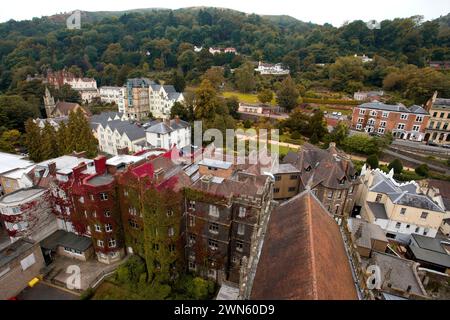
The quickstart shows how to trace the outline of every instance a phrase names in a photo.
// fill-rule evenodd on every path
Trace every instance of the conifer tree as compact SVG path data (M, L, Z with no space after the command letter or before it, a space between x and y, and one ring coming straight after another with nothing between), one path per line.
M69 116L68 129L68 137L70 141L70 147L71 151L81 152L84 151L86 152L86 156L91 158L97 156L97 141L93 134L88 121L80 109L75 112L71 112Z
M46 122L44 127L41 132L41 141L40 152L43 160L44 159L45 160L57 157L59 152L58 151L58 147L56 133L55 129L52 125L47 122Z
M28 119L25 124L25 144L27 148L30 159L36 162L40 162L43 160L41 152L41 131L39 127L32 119Z
M64 155L69 154L72 152L71 147L71 143L70 139L69 130L67 126L64 122L61 122L61 123L58 130L57 135L58 155L60 156Z

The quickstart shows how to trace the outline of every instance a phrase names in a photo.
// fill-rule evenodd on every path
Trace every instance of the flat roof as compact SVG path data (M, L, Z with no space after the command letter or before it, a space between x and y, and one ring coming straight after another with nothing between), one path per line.
M0 202L6 204L8 204L22 201L37 195L46 191L42 188L31 188L29 189L21 189L11 193L7 194L1 198L0 197Z
M2 267L6 265L15 259L19 257L24 253L31 249L34 245L34 243L29 240L25 239L20 239L0 250L0 267Z
M26 168L34 164L33 162L28 160L24 160L24 156L17 155L8 153L0 152L0 174L16 169L21 168Z
M77 250L82 251L82 252L88 249L92 244L92 240L89 238L83 236L79 236L73 233L62 230L58 230L43 240L42 240L40 244L42 248L50 250L55 250L59 246L61 246Z
M232 165L232 163L231 162L221 161L222 160L209 159L205 158L198 163L198 165L200 165L217 168L222 169L229 169Z
M384 204L373 202L367 202L370 209L374 215L377 219L382 219L387 220L388 218L385 209Z
M290 163L285 163L287 164L279 164L277 169L272 172L274 174L293 173L300 173L300 170L298 169Z
M103 174L105 175L99 175L95 176L87 181L88 184L96 186L106 185L114 181L114 177L112 175L108 174Z
M44 161L38 164L38 166L44 167L48 167L50 163L55 163L57 172L63 174L70 174L75 167L84 162L85 164L93 163L93 160L85 158L81 158L73 156L65 155L60 157ZM91 173L95 172L95 168L92 166L93 169L87 171L92 171Z
M145 158L146 157L142 156L122 155L117 155L107 160L106 163L107 165L118 166L124 164L129 164L137 162Z

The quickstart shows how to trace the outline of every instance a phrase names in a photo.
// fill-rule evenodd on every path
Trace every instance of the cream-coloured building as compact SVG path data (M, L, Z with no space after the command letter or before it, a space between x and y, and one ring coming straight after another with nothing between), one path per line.
M154 118L166 119L170 119L171 109L175 102L184 103L184 97L182 93L176 91L172 85L163 85L153 84L149 86L149 104L150 110Z
M432 98L427 102L426 107L431 116L426 130L425 141L432 141L441 144L450 144L450 99L437 98L437 93L436 91Z
M411 181L404 183L398 183L393 178L393 171L387 174L378 169L370 170L364 166L361 172L361 176L362 184L358 191L357 199L357 203L361 208L360 215L365 219L370 222L378 225L385 230L387 237L402 241L409 241L410 234L418 234L430 237L435 237L444 219L448 216L443 205L431 197L423 193L420 187L415 181Z

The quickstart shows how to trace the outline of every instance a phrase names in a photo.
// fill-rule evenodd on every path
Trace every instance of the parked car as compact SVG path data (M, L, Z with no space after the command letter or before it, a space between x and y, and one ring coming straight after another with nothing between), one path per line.
M450 144L445 144L441 146L443 147L442 148L450 149Z
M429 141L428 140L427 145L432 146L440 146L438 144L433 141Z

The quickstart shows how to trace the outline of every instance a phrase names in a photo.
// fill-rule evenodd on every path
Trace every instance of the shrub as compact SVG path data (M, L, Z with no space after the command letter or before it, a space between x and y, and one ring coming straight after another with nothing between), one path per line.
M366 160L366 162L370 167L371 169L375 169L379 167L379 160L377 156L378 155L373 154L369 156L368 156Z
M398 159L394 159L393 161L389 163L389 167L388 165L389 170L393 169L395 174L401 174L403 170L403 166L401 161Z
M422 164L415 168L415 173L423 177L428 177L429 175L429 168L427 164Z

